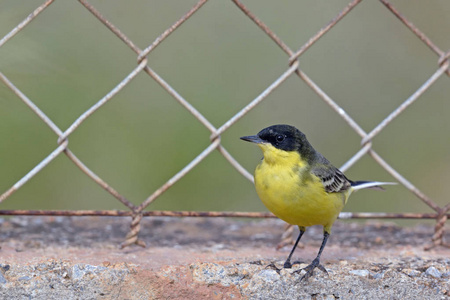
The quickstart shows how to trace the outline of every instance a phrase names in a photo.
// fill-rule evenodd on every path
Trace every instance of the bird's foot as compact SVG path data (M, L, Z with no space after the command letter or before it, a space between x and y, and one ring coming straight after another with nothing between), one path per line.
M302 277L300 280L301 281L309 279L313 274L314 269L317 268L319 269L328 275L328 273L324 266L322 264L321 266L319 259L317 259L317 258L313 260L311 264L304 268L294 272L297 273L298 273L302 271L303 270L307 271L306 272Z
M282 269L289 269L293 267L295 265L303 263L302 261L294 261L292 264L290 261L286 261L283 266L282 268L278 268L275 264L276 263L271 263L264 268L268 269L272 269L276 271L279 275Z

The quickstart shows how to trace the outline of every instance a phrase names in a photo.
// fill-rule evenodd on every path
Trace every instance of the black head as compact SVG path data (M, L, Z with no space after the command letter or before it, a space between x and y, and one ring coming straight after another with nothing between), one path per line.
M276 148L281 150L288 151L297 151L301 153L305 152L305 151L309 153L312 148L307 140L305 135L295 127L288 125L274 125L261 130L256 136L252 136L240 137L244 140L256 143L269 143Z

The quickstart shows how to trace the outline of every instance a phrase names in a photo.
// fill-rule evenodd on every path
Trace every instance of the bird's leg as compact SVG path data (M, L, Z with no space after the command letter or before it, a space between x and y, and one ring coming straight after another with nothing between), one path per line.
M301 238L305 231L305 228L303 227L299 227L300 231L300 232L296 241L287 259L284 264L283 268L291 268L293 264L290 261L293 254ZM299 262L294 262L294 264L298 263Z
M300 263L298 262L291 263L290 261L293 254L300 240L306 229L307 228L301 227L299 225L299 228L300 232L294 245L288 257L283 266L283 268L290 268L295 264ZM280 273L281 269L277 267L276 266L274 263L272 263L268 265L267 264L266 268L270 268L274 270L278 273Z
M312 276L313 272L313 271L316 267L327 274L329 274L328 273L324 267L320 264L320 257L325 246L330 233L326 231L324 231L324 235L322 243L317 256L316 257L312 262L312 263L303 269L304 271L305 269L306 273L300 280L301 281L305 279L307 279ZM295 271L297 272L301 271L300 269L299 271Z

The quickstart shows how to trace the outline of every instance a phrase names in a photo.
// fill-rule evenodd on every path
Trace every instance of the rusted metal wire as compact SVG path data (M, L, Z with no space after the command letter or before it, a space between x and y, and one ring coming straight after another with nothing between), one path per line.
M133 244L146 248L146 243L140 239L139 239L138 235L141 227L140 223L143 217L142 213L133 213L131 225L130 223L130 230L127 234L125 238L125 240L121 245L122 249Z
M380 123L368 134L362 139L361 144L364 144L371 140L385 128L389 124L401 113L408 107L418 99L424 92L428 90L431 85L433 84L448 70L450 63L448 60L445 60L440 66L438 70L417 90L396 109L387 117Z
M113 196L129 209L133 210L137 207L127 199L108 184L96 174L92 171L67 148L63 151L71 161L84 173L88 176L100 186Z
M132 50L136 56L137 66L115 87L72 122L65 131L61 130L43 111L4 75L0 71L0 80L46 124L56 135L58 139L54 150L30 171L0 196L0 203L20 188L58 156L63 153L85 174L130 210L126 211L95 210L61 211L11 210L0 211L0 215L21 215L36 216L40 215L57 216L111 216L132 217L130 230L122 247L133 245L146 246L139 238L140 224L143 217L157 216L176 217L217 217L274 218L271 213L243 212L198 212L176 211L144 211L150 205L211 153L216 149L241 175L253 182L253 176L221 145L221 135L257 106L290 77L295 74L309 87L361 137L361 148L340 168L345 171L366 155L371 157L391 175L436 213L340 213L340 219L389 219L393 218L404 219L436 219L435 231L430 245L427 249L445 244L443 240L445 224L449 217L450 204L441 207L403 176L374 151L376 136L388 127L391 122L399 117L404 110L417 100L445 73L450 76L450 51L444 52L387 0L379 1L392 13L438 56L436 71L407 99L368 133L340 106L338 100L331 97L302 70L300 62L303 54L320 39L330 31L359 4L362 0L353 0L303 44L298 50L294 51L270 28L239 0L231 1L287 55L285 70L260 94L220 126L216 128L206 117L163 78L148 65L153 50L162 43L175 31L203 7L207 0L200 0L161 34L149 45L142 50L117 27L104 16L92 5L85 0L79 0L80 4ZM87 118L94 114L116 95L138 75L143 72L153 79L200 123L210 132L210 144L188 164L175 174L138 205L135 205L92 171L68 148L69 138ZM9 41L43 12L54 0L47 0L37 8L0 40L0 48Z
M105 104L110 100L116 95L133 79L144 69L147 64L147 60L144 60L128 75L115 87L106 95L85 112L70 125L68 129L59 137L59 141L66 139L90 116L97 110Z
M446 56L444 51L443 51L434 43L410 21L406 19L406 17L401 14L390 2L386 0L380 0L380 2L384 4L403 24L407 27L426 45L441 58ZM450 69L445 72L450 76Z
M138 61L140 61L146 56L153 50L172 33L203 6L208 0L200 0L197 4L192 7L187 13L178 20L158 37L155 41L140 53L138 57Z
M432 238L431 243L424 248L427 250L429 250L437 246L444 246L450 248L450 244L446 244L443 239L445 230L445 224L448 219L450 215L446 213L450 210L450 204L447 204L444 208L440 209L438 214L435 219L436 219L435 231Z
M14 28L6 35L0 40L0 47L13 37L21 30L37 17L43 11L55 1L53 0L46 0L42 5L37 8L31 13L29 14L27 18L26 18Z
M244 116L251 110L260 103L271 93L285 81L295 72L298 67L298 62L294 64L286 71L266 89L263 92L240 111L219 128L210 138L213 139L225 131L240 119Z
M141 211L151 203L158 197L163 193L176 182L180 179L191 170L202 160L212 152L220 143L220 139L217 139L201 153L192 161L187 165L183 169L170 179L162 186L151 195L143 202L141 204L138 208L139 211Z
M67 139L61 140L63 133L55 124L51 119L47 117L45 113L41 110L23 93L3 74L0 71L0 80L4 82L6 86L12 90L43 122L49 126L56 135L59 136L59 147L54 151L45 159L8 190L0 195L0 203L3 201L24 184L47 165L62 152L63 152L87 175L93 180L125 205L131 209L134 209L134 205L121 195L82 163L67 147L68 141Z
M320 29L318 33L317 33L304 44L298 51L291 55L290 59L289 60L289 64L291 64L296 60L307 50L315 43L326 33L333 27L351 11L355 6L359 4L362 0L355 0L351 2L343 9L343 10L324 27Z
M295 73L323 100L339 115L343 118L348 125L362 138L361 144L363 148L359 151L348 161L342 166L344 171L359 160L364 154L368 154L384 168L389 173L426 204L438 213L440 207L433 201L380 157L372 148L372 138L374 137L390 123L395 119L411 104L415 101L446 71L448 75L449 65L449 55L441 50L433 43L410 22L401 15L386 0L381 0L389 9L423 41L434 51L440 56L438 63L439 68L411 97L406 100L393 112L378 125L368 134L359 125L351 116L330 97L304 72L299 68L296 69ZM300 56L326 33L334 27L338 21L352 10L360 1L355 0L351 2L331 21L317 33L312 37L295 53L266 25L238 0L232 1L289 56L288 65L299 60ZM438 235L438 240L435 244L441 243L442 235ZM436 219L438 223L440 219Z
M134 213L132 211L118 210L0 210L0 215L9 216L75 216L79 217L86 216L119 217L133 217ZM254 218L258 219L265 218L277 218L271 212L241 212L219 211L144 211L139 218L146 217L173 217L177 218L184 217L201 217L214 218L218 217L227 218ZM441 216L435 213L384 213L362 212L341 212L338 219L435 219ZM450 217L450 214L443 214L448 218Z
M56 157L65 150L68 144L68 140L66 140L60 145L42 161L22 178L9 189L1 195L0 196L0 203L10 196L21 187L30 179L46 166Z

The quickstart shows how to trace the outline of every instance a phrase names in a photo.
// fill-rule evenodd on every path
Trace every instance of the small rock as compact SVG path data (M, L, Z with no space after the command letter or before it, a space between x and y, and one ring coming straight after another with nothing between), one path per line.
M375 241L376 244L383 244L384 243L384 239L382 238L383 237L377 236L374 241Z
M23 217L14 217L10 219L11 224L12 224L18 227L27 227L29 223L28 220L30 219Z
M8 282L7 281L4 277L1 271L0 273L0 284L4 284Z
M220 282L226 278L226 272L225 268L221 265L214 263L198 263L190 265L193 270L192 273L195 280L207 283L208 284L215 284Z
M102 264L104 267L109 267L111 264L111 262L107 261L103 261Z
M340 260L342 261L339 261L339 263L341 266L345 266L348 265L348 261L344 260Z
M376 279L383 279L384 277L384 272L379 272L381 273L370 273L371 278Z
M79 265L75 265L72 267L72 271L73 277L74 279L78 279L83 277L85 273L84 272L80 267Z
M67 279L71 278L70 277L69 273L66 271L65 271L61 274L62 278Z
M229 276L235 276L239 274L239 272L238 268L234 267L234 268L227 269L226 271L226 275Z
M20 281L27 281L31 279L31 277L27 276L23 276L17 279Z
M251 274L247 269L243 269L240 273L243 278L247 278L251 277Z
M215 244L210 247L210 249L212 252L216 252L224 249L227 247L223 244L219 243L217 244Z
M349 273L362 277L368 277L369 275L369 271L367 270L351 270L353 271L349 271Z
M425 272L426 274L436 278L441 278L442 276L442 274L434 267L429 267Z
M403 269L402 272L403 273L409 276L410 277L416 277L420 275L421 273L420 271L411 269Z
M79 279L86 275L89 275L89 278L93 279L92 278L99 273L102 272L107 269L107 268L99 266L95 266L87 264L85 265L81 264L77 264L72 267L72 278L75 279Z
M282 277L290 276L294 271L291 269L282 268L279 272L281 273L279 273L281 276Z
M264 281L270 283L272 283L279 280L280 279L280 275L274 270L268 269L266 269L261 271L253 277L258 277Z
M8 264L4 265L1 265L1 267L5 273L6 272L9 271L10 267L10 265L6 265Z

